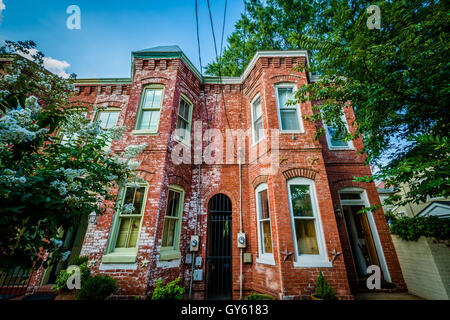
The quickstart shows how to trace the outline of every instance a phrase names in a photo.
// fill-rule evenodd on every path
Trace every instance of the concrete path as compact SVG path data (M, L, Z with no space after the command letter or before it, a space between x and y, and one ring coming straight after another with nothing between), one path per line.
M424 300L424 299L411 294L407 292L364 292L360 293L356 293L354 294L355 300Z

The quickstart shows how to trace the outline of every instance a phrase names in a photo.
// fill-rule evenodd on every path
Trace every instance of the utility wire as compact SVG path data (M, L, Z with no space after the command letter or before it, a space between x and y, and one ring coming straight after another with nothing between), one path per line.
M221 86L222 82L221 64L222 64L221 60L218 55L217 49L217 45L214 28L211 10L210 4L210 0L207 0L210 22L211 28L214 44L216 58L217 64L218 62L219 83L219 87L221 91L224 108L224 111L228 126L231 129L226 109L226 103L224 97L223 87ZM227 1L225 1L225 10L224 19L226 15L226 11ZM223 22L223 26L222 30L224 30L225 20ZM222 37L223 39L223 34Z

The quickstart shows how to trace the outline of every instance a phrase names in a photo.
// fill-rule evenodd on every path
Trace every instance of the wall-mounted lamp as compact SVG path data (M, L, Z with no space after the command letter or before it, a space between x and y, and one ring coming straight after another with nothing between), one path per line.
M337 218L341 218L343 217L342 212L339 206L337 205L334 206L334 211Z
M88 220L89 224L96 224L97 222L97 216L95 212L91 212L89 215Z

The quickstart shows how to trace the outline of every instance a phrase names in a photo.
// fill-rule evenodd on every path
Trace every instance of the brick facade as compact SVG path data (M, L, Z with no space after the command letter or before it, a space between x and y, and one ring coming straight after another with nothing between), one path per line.
M279 83L295 83L297 88L311 80L307 73L291 70L296 64L306 64L307 56L300 52L282 52L257 55L241 78L225 79L222 84L212 78L202 78L180 53L171 56L153 52L133 55L131 79L118 81L105 79L91 81L84 79L77 84L78 94L77 99L88 104L121 108L118 124L129 127L121 140L112 142L111 150L121 152L127 145L146 143L147 147L139 159L143 162L137 171L150 184L138 244L137 262L128 264L107 264L101 263L108 239L114 211L99 217L97 223L88 226L81 255L89 255L93 272L111 275L120 281L120 296L150 295L156 279L160 277L165 281L180 277L188 293L191 276L191 265L185 263L190 239L194 232L199 197L200 212L197 218L200 241L200 254L203 259L203 281L193 281L193 298L205 298L205 267L207 236L208 206L209 199L220 192L227 195L232 201L232 268L233 298L240 298L240 251L237 247L237 233L240 228L240 201L239 168L236 151L223 151L222 163L202 163L200 177L198 163L176 165L172 160L172 152L179 152L179 144L171 138L175 129L180 95L185 95L193 102L192 133L196 128L196 121L200 121L203 134L209 129L216 129L226 136L226 129L241 130L250 134L245 142L245 159L242 165L242 229L247 235L247 246L244 252L252 254L252 263L243 263L243 296L253 291L270 294L278 298L296 298L307 299L314 290L316 279L320 269L342 299L352 299L350 287L356 280L347 234L342 219L336 218L334 207L339 204L338 189L355 185L351 177L370 174L370 169L363 164L365 157L352 151L329 151L325 137L315 141L313 137L318 125L303 119L304 133L288 134L271 134L268 129L279 129L279 124L274 86ZM326 251L332 267L294 267L292 256L285 261L282 251L294 252L294 247L288 200L287 179L304 177L314 181L316 189ZM185 191L180 244L181 259L159 262L159 257L168 190L170 184L180 185ZM143 86L149 84L164 84L164 94L158 133L151 135L137 135L132 133L138 111ZM275 266L255 262L258 255L255 188L261 183L267 183L268 189ZM401 289L405 288L400 268L383 213L381 209L373 214L392 281ZM255 145L251 141L251 121L250 103L258 92L261 99L265 138ZM379 200L374 184L359 185L366 190L371 204L378 204ZM311 115L311 104L307 102L300 105L302 115ZM346 117L350 125L354 116L350 108ZM332 251L344 252L332 262ZM357 151L363 147L359 138L354 144ZM275 138L279 142L277 151L272 146ZM198 146L191 133L191 147ZM276 166L268 161L275 154ZM203 140L201 148L206 149L209 143ZM233 159L228 164L225 158Z

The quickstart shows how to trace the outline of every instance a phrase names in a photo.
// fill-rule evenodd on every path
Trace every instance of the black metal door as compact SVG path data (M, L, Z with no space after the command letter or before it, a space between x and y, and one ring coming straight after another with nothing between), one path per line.
M232 224L232 206L231 201L225 194L216 194L209 202L208 231L206 269L206 295L208 299L232 299L232 232L231 228Z

